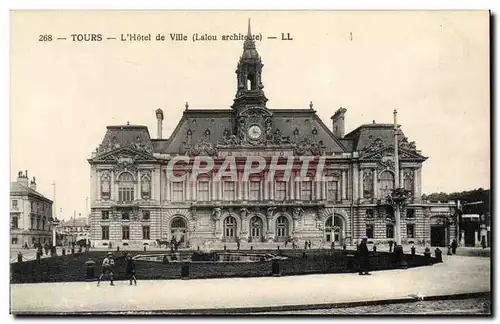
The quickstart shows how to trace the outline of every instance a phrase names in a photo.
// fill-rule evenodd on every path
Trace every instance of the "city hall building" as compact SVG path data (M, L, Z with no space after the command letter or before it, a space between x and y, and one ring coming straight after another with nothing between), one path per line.
M444 245L456 236L453 203L431 204L421 200L422 166L427 158L398 130L399 163L395 163L394 125L376 123L361 125L347 134L344 126L346 109L340 108L332 116L328 126L320 119L311 105L309 109L273 109L266 105L267 99L263 89L263 64L252 39L247 37L236 71L237 91L231 108L208 110L185 109L182 118L168 139L162 139L163 112L159 109L155 112L158 124L157 138L152 138L146 126L130 125L108 126L102 142L88 161L91 168L91 205L90 238L94 246L132 246L154 245L156 241L181 241L183 246L195 248L207 244L218 247L240 241L243 247L264 245L294 239L299 245L308 239L316 246L330 247L333 241L336 245L353 244L366 235L371 242L379 244L394 240L395 222L393 208L386 199L395 185L395 166L399 165L399 184L412 194L401 214L401 233L403 243ZM285 179L279 170L269 179L269 166L245 179L243 175L247 156L257 156L284 163L294 157L290 179ZM180 161L172 168L171 159L182 157L194 158L198 156L214 158L214 170L191 178L193 163ZM229 156L236 162L237 176L216 178L214 173ZM307 172L308 179L299 176L303 157L309 157L311 167ZM329 180L318 179L315 174L320 158L325 162L320 172ZM188 176L184 179L168 177L168 172Z

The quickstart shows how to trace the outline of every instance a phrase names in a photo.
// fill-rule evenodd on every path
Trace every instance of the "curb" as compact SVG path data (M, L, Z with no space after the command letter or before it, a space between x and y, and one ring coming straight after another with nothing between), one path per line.
M472 293L466 293L447 295L423 296L411 296L391 299L360 301L344 302L317 304L286 305L280 306L239 307L233 308L185 309L159 310L135 311L112 311L108 312L104 311L88 312L54 313L37 313L36 316L67 315L130 315L134 316L155 315L247 315L253 313L267 313L324 309L337 308L350 308L354 307L409 303L425 301L448 300L456 300L478 298L491 298L491 292L474 292ZM34 313L26 312L19 312L13 314L20 317L25 316L35 315ZM286 315L284 314L274 314L275 315ZM265 314L266 315L274 315L272 314Z

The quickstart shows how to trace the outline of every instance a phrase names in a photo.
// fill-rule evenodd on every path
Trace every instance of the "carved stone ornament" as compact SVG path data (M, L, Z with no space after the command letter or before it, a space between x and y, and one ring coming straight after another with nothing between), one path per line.
M240 211L240 216L242 220L246 219L248 214L248 210L245 208L241 208Z
M142 172L141 181L141 195L142 199L149 199L151 196L151 176L149 171L144 171Z
M281 131L280 129L276 129L274 133L272 134L271 141L272 144L280 145L283 144L287 144L291 143L291 140L289 136L283 136Z
M292 217L294 220L298 220L303 216L304 210L301 208L299 207L295 207L297 208L294 208L292 213Z
M266 214L267 218L271 219L273 217L275 209L277 208L275 207L268 207L267 210Z
M382 158L382 159L379 163L378 168L381 172L381 170L386 170L388 169L394 171L395 169L395 163L393 159L385 157L386 158Z
M362 151L367 153L374 152L383 148L384 146L383 140L379 138L376 138L373 142L363 148Z
M194 146L187 149L187 155L190 156L213 156L217 155L217 150L213 145L212 143L207 142L205 138L201 138Z
M212 212L212 216L211 214L213 220L216 221L220 220L221 216L221 208L219 207L215 207Z
M104 200L106 200L110 198L110 195L111 181L109 172L103 172L102 176L101 177L101 195Z
M131 157L133 156L120 155L122 156L116 157L115 156L116 163L114 169L114 171L118 173L122 171L131 171L135 172L137 169L135 163L138 158L138 155Z
M408 142L408 139L409 138L405 137L399 142L399 147L410 151L416 152L416 145L414 141L410 142Z
M301 141L297 143L295 148L294 150L294 154L299 155L315 155L313 156L321 155L325 152L326 148L322 143L315 142L310 139L311 138L306 137Z
M219 140L219 143L220 145L235 146L239 144L238 137L234 134L233 134L227 129L225 129L223 133L223 136L221 140Z
M368 199L372 198L373 188L373 174L372 170L368 170L365 170L363 176L363 197Z

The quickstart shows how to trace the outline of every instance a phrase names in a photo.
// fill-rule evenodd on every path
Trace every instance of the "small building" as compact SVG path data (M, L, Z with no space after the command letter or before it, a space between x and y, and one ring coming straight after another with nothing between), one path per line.
M30 182L28 175L28 171L23 172L19 171L16 182L11 182L10 191L11 247L17 248L27 246L31 248L37 243L43 244L52 244L52 201L37 191L35 176Z
M89 236L90 226L87 217L77 217L69 220L63 221L56 227L56 231L58 235L58 244L67 245L71 244L73 242L77 243L83 241L89 240Z

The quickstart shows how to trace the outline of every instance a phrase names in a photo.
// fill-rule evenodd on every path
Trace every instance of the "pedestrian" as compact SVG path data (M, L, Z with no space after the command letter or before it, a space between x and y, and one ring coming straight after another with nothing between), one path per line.
M240 239L238 238L236 238L237 248L238 252L240 249Z
M333 240L331 243L331 249L334 250L335 248L335 243Z
M451 246L452 250L452 254L456 254L456 252L458 245L456 239L453 239Z
M392 252L393 242L391 239L388 243L389 245L389 252Z
M109 277L111 286L114 286L113 280L114 274L114 270L113 270L115 263L113 258L113 254L109 251L107 255L104 259L102 265L102 272L98 280L97 286L99 286L100 282L104 275L106 275Z
M312 244L310 240L309 240L308 244L308 248L311 249Z
M304 249L307 249L308 245L308 241L305 241L304 244Z
M135 262L132 258L131 254L127 254L126 274L130 281L130 285L132 285L132 281L134 281L134 285L137 285L137 280L135 275L136 273L136 267Z
M360 269L359 270L359 275L370 275L370 274L368 270L369 264L369 251L367 245L367 238L363 238L361 242L358 246L357 255L358 260Z

